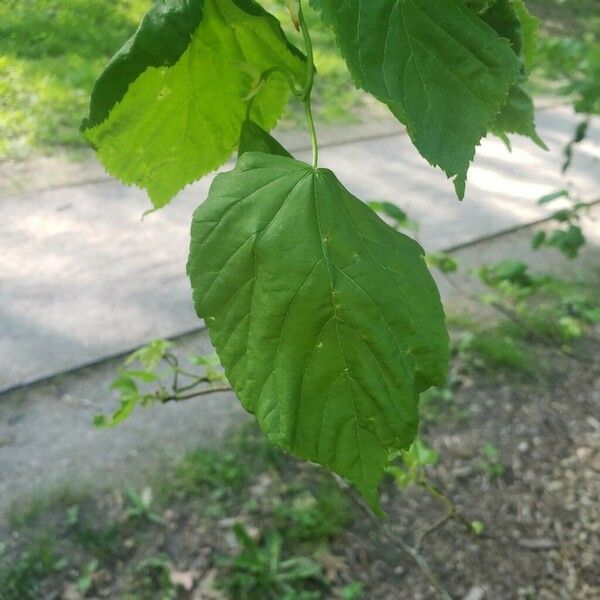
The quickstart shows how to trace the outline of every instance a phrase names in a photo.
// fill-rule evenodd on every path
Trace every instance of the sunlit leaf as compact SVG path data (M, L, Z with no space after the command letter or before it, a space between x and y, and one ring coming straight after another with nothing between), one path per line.
M146 189L155 207L164 206L184 186L223 164L237 147L242 124L246 115L247 96L264 71L276 67L286 71L292 79L301 80L305 71L303 55L288 43L276 19L252 0L157 0L135 34L116 55L99 79L92 95L89 118L84 121L82 128L85 137L93 145L106 170L123 181ZM266 131L275 125L288 99L289 87L286 77L278 71L269 77L253 101L251 118Z

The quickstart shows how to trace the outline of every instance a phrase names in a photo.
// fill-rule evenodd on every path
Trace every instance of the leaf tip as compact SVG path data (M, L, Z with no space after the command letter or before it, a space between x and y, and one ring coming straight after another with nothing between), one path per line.
M455 192L459 200L462 201L464 198L466 190L466 174L461 174L456 176L453 181Z

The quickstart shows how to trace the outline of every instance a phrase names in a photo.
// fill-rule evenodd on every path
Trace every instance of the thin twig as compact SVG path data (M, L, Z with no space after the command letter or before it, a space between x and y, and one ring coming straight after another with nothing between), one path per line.
M507 307L497 302L486 303L486 304L513 322L524 330L532 339L554 351L579 362L586 364L592 364L592 361L566 350L561 344L560 340L553 338L549 339L542 336L530 327L513 311ZM445 278L458 294L475 301L481 304L481 300L477 296L466 291L450 276L446 272L441 272Z
M416 537L416 541L414 549L418 551L421 547L426 537L442 527L455 516L451 513L447 511L440 519L433 524L423 529Z
M448 591L443 587L431 569L426 559L414 548L410 546L400 539L395 540L399 544L406 554L408 554L417 565L423 574L428 580L430 584L434 587L442 600L452 600L452 598Z
M178 387L176 391L180 393L188 391L204 383L205 384L210 383L209 379L205 377L197 377L196 380L191 383L184 386L182 386Z
M391 531L387 524L377 519L369 508L357 494L354 488L336 478L341 487L346 491L352 501L366 516L372 523L375 529L379 529L380 533L385 537L392 547L399 546L415 563L423 575L435 590L441 600L452 600L452 597L439 580L430 567L425 557L420 554L417 549L409 545L398 535Z
M166 403L176 401L182 401L209 394L213 393L233 391L230 385L223 385L221 386L215 386L207 388L201 390L197 390L191 393L187 394L175 394L162 399L161 400L162 403Z
M450 517L463 525L469 533L473 533L473 527L470 520L459 510L455 503L434 484L423 476L419 481L419 486L426 490L432 497L442 503L445 507Z
M176 393L178 389L178 369L179 363L177 357L173 354L169 352L166 352L163 357L163 359L168 365L172 367L173 371L173 379L172 388Z
M179 367L176 367L177 372L181 375L193 379L201 378L202 377L197 374L186 370Z

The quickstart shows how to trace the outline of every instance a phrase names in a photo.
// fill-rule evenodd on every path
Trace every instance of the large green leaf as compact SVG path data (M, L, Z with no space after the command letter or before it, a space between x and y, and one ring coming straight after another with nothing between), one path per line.
M390 449L407 448L416 434L418 393L444 381L448 357L448 340L438 291L426 267L420 245L386 225L373 211L348 192L330 171L314 168L290 158L250 152L243 155L234 170L216 177L207 199L195 212L188 268L198 315L204 318L228 378L246 410L254 414L270 440L297 455L326 466L352 481L375 508L378 503L377 488Z
M163 206L184 186L224 163L236 148L246 109L246 99L263 72L274 67L286 70L297 82L303 78L304 60L301 54L287 42L277 20L252 0L158 0L144 19L136 33L117 54L97 82L92 97L89 117L82 125L84 135L94 146L107 171L128 184L134 184L146 189L156 207ZM267 130L274 126L287 101L289 88L286 78L278 71L271 75L254 100L251 116L256 123Z
M440 166L449 177L454 177L457 194L463 196L467 170L480 140L485 136L508 96L509 87L518 74L519 62L506 40L502 39L461 0L379 0L375 2L360 0L311 0L315 8L319 9L324 22L333 28L337 42L356 84L386 103L392 111L406 126L415 146L431 164Z

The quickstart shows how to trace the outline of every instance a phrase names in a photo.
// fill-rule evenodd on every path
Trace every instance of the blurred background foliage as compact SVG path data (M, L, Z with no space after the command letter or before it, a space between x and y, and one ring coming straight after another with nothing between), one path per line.
M86 112L92 86L107 60L134 31L139 20L153 0L4 0L0 5L0 160L26 158L34 153L51 153L61 150L77 151L85 145L78 134L79 121ZM572 102L580 113L600 113L600 8L598 0L529 0L526 5L542 20L540 45L531 87L539 95L565 98ZM315 106L318 119L324 123L355 122L382 114L382 109L365 94L356 92L343 62L334 47L330 33L324 29L314 12L307 10L307 18L314 36L315 58L320 77L315 92ZM264 5L275 12L289 35L302 45L290 22L283 0L261 0ZM301 110L292 102L283 124L291 128L303 124Z
M25 158L33 151L51 152L59 147L83 147L78 131L80 120L86 111L92 86L107 60L134 31L138 20L148 6L148 0L4 0L0 4L0 158Z
M600 3L596 0L533 0L526 3L541 20L542 26L533 80L534 91L545 95L565 97L572 101L576 111L585 114L600 114Z

